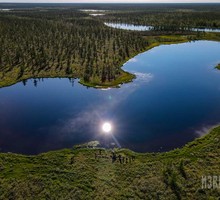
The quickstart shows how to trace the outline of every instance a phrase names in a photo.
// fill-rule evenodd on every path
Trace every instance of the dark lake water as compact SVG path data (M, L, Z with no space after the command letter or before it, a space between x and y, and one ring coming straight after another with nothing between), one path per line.
M107 146L111 143L115 143L122 147L130 148L138 152L155 151L167 151L181 146L206 132L211 127L220 122L220 71L213 68L220 62L220 43L208 41L199 41L190 43L159 46L137 56L124 65L125 70L135 73L138 77L132 83L124 84L118 89L101 90L83 87L76 79L74 83L68 79L58 79L28 80L26 84L18 83L12 86L0 89L0 148L2 152L12 152L28 154L35 154L52 150L71 147L75 144L82 143L97 139ZM102 133L101 126L106 121L111 122L113 126L112 135L106 135Z

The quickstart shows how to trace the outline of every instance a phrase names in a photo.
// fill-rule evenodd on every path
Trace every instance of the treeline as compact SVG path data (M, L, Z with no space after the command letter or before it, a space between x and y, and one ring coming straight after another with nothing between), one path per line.
M158 12L159 11L172 11L176 10L206 11L210 12L215 11L219 11L220 7L219 3L159 3L161 4L155 3L131 3L133 4L127 3L75 3L0 3L0 9L33 9L61 9L59 8L66 9L97 9L101 10L122 11L142 11L140 10L154 11Z
M74 10L64 10L36 11L20 11L4 13L0 13L0 85L9 84L11 80L15 82L21 80L32 77L53 77L57 76L68 77L77 77L82 78L86 83L95 80L98 82L103 82L115 80L119 76L121 72L120 68L122 63L129 57L135 53L139 52L146 48L147 42L138 33L119 30L107 27L101 22L90 17L85 13Z
M160 9L148 11L124 11L112 13L100 17L103 21L121 23L127 23L131 24L153 26L155 31L175 31L180 30L187 31L193 28L220 28L220 10L218 11L213 10L207 11L198 11L190 10L186 9L178 10L180 9L174 10L176 9L165 11Z

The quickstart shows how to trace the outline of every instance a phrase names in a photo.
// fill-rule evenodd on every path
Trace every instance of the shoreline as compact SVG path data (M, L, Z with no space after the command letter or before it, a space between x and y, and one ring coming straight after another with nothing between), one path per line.
M139 199L140 195L146 200L146 194L150 194L152 198L148 199L156 199L159 190L161 199L167 199L167 197L172 197L172 199L203 199L209 197L217 198L220 194L217 189L202 187L202 177L214 177L219 176L220 134L220 125L206 134L186 144L182 148L178 148L168 152L160 153L140 153L134 152L128 149L114 149L114 153L111 149L95 148L63 149L39 154L34 156L11 153L0 153L0 192L1 199L39 199L72 199L73 197L77 199L103 199L106 195L111 199L126 199L128 192L133 199Z
M220 33L206 33L205 36L201 36L201 38L197 38L196 35L170 35L152 36L142 36L148 38L148 37L151 38L151 37L156 38L159 40L161 39L165 41L157 41L153 42L142 51L134 54L129 58L124 61L121 65L121 68L122 72L129 74L131 79L128 78L127 81L123 82L121 82L116 79L114 82L118 83L116 84L109 82L109 84L105 85L105 83L101 84L98 84L89 82L87 83L80 80L79 83L85 86L91 87L99 89L111 88L120 87L121 84L132 82L135 77L135 75L133 74L123 70L123 67L127 62L140 54L144 53L152 49L161 45L165 45L180 44L189 42L206 40L207 41L214 41L218 42L220 41ZM219 37L217 40L216 35L219 36ZM220 68L220 63L219 65L219 70ZM133 75L133 79L132 76L132 74Z
M32 76L30 77L26 75L26 76L22 77L18 80L10 80L6 79L3 83L0 83L0 88L4 88L29 79L46 78L70 78L79 79L79 83L84 86L93 88L98 89L119 88L121 86L120 85L131 82L137 77L133 74L123 70L123 66L130 60L138 55L148 51L153 48L162 45L166 45L179 44L194 41L204 40L211 41L215 41L219 42L220 40L220 33L205 33L205 35L203 35L199 36L199 38L195 35L171 35L149 36L141 36L145 38L149 41L149 44L143 51L132 54L132 55L120 64L120 68L122 75L115 79L114 81L101 83L102 82L94 82L92 81L88 82L84 82L79 76L78 78L76 74L69 75L61 74L62 75L54 74Z
M27 154L11 152L0 152L0 156L3 155L14 155L28 157L36 157L47 154L56 153L64 151L82 151L86 150L87 151L92 150L90 151L100 150L98 149L104 150L110 152L114 151L118 152L123 151L127 151L133 154L138 155L144 156L145 155L156 155L163 156L169 154L171 154L178 151L180 153L190 146L194 146L193 144L198 142L198 140L203 140L207 138L212 137L212 132L215 132L216 129L219 129L219 137L220 135L220 124L216 124L218 125L214 125L209 129L203 135L196 137L191 141L188 142L181 147L178 147L168 151L162 152L137 152L127 148L121 148L117 147L111 148L106 148L100 145L99 141L90 141L85 143L73 145L73 147L71 148L64 148L55 150L51 150L44 152L43 152L36 154ZM201 144L201 142L198 143Z

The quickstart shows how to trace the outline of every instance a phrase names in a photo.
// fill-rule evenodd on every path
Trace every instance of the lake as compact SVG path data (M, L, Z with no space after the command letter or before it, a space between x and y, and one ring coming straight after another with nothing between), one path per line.
M182 44L164 45L154 48L133 58L123 65L123 69L136 74L137 78L132 82L113 89L103 90L85 87L79 84L78 80L60 79L33 79L0 89L0 148L2 152L12 152L28 154L34 154L62 148L71 148L73 145L99 139L103 145L110 147L116 145L140 152L154 152L167 151L181 146L206 133L208 129L220 122L220 71L214 68L220 61L220 43L209 41L196 41ZM101 127L105 121L112 123L113 128L112 135L103 134Z
M141 31L149 31L153 29L153 26L149 26L137 25L122 23L104 23L106 26L114 28L126 30ZM216 29L204 28L193 28L190 30L194 31L207 32L220 32L220 29Z
M131 24L119 23L104 23L106 26L114 28L128 30L143 31L148 31L152 29L154 27L150 26L136 25Z

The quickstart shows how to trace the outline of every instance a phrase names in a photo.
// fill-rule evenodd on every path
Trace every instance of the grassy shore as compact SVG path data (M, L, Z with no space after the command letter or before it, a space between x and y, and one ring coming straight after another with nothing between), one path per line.
M115 149L116 154L128 158L128 163L121 164L117 159L113 164L111 158L111 150L101 149L101 156L99 149L77 148L60 150L41 154L34 156L28 156L9 153L0 153L0 199L38 199L101 199L182 199L217 199L220 195L220 188L216 189L202 188L202 176L220 175L220 127L216 127L210 133L187 144L183 148L164 153L136 153L126 149ZM96 159L95 154L99 156ZM134 160L129 159L134 157Z

